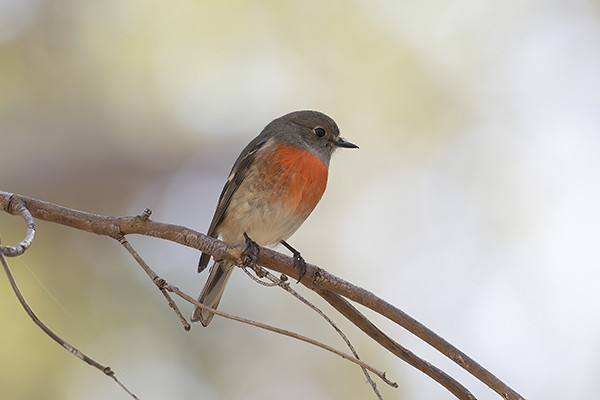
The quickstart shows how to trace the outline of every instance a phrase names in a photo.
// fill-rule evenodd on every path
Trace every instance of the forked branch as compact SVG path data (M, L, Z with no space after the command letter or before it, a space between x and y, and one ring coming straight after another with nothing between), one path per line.
M362 330L381 344L391 352L431 377L461 399L474 399L473 395L460 384L441 371L400 346L377 328L353 307L346 299L352 300L369 308L403 327L436 349L459 365L506 400L521 400L523 397L468 356L407 314L368 291L331 274L315 265L306 264L306 273L300 282L318 293ZM130 234L137 234L164 239L203 251L218 259L239 263L243 247L230 245L186 227L152 221L145 215L129 217L110 217L78 211L35 199L0 191L0 210L15 214L23 214L20 204L35 218L118 239ZM295 270L292 258L262 247L256 263L265 267L297 279L299 272ZM2 252L6 255L13 255L7 253L9 248L2 247ZM28 223L28 233L35 228Z

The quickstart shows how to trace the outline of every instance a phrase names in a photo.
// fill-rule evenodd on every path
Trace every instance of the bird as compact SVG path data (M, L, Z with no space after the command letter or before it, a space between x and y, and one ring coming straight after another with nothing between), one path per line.
M341 137L339 128L332 118L318 111L303 110L289 113L273 120L243 149L233 166L219 198L207 235L214 238L220 237L226 243L260 246L275 246L281 244L293 253L294 261L305 267L305 263L299 252L286 242L296 231L313 211L324 193L327 185L329 164L334 151L339 148L359 148L354 144ZM198 298L199 302L214 309L217 308L235 265L230 261L214 260L209 276ZM192 314L192 322L200 321L203 326L208 326L215 314L196 306ZM202 272L208 266L211 256L202 252L198 266L198 272Z

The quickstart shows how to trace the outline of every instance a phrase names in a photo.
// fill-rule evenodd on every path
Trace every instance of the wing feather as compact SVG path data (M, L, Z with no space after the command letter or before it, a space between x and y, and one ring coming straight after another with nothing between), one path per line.
M246 174L256 157L257 152L264 146L269 139L259 136L252 140L240 155L234 164L219 198L216 210L207 233L207 235L216 238L218 235L218 227L224 217L233 195L243 181ZM198 273L202 272L207 266L210 259L210 255L203 252L199 260Z

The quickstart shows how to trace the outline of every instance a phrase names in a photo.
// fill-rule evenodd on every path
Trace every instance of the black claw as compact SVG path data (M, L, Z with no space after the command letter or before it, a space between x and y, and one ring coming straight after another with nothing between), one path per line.
M293 259L294 267L299 269L299 276L297 282L298 284L307 272L306 262L301 255L301 253L285 241L283 240L279 242L290 251L293 255Z
M300 283L301 279L303 278L307 271L306 263L304 259L299 252L293 255L294 265L294 266L300 270L298 279L296 283Z
M244 232L244 236L246 244L246 248L242 253L242 263L245 267L252 268L256 265L256 263L260 249L256 242L255 242L248 236L246 232Z

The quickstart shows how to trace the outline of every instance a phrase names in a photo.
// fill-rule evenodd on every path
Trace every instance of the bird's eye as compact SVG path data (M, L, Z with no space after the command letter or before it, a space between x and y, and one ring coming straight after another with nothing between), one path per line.
M314 133L319 137L324 137L326 133L324 128L318 127L314 129Z

